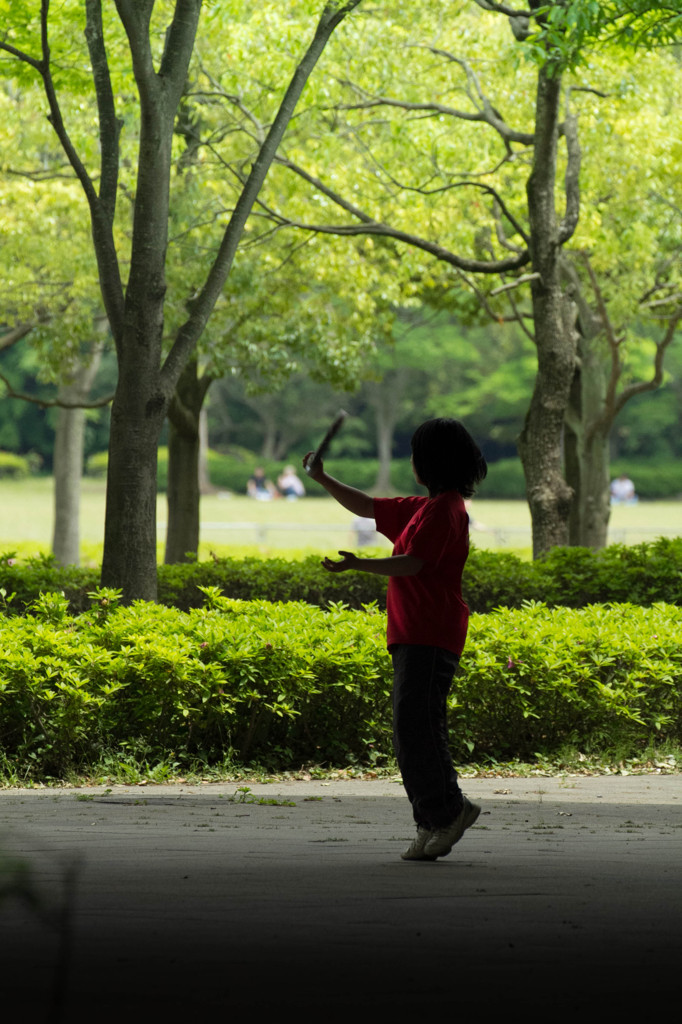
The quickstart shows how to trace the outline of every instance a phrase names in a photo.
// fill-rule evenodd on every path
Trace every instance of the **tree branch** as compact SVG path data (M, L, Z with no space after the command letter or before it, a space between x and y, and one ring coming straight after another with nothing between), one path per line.
M152 99L148 86L156 84L156 74L154 68L149 36L149 27L155 0L114 0L127 37L132 58L132 65L141 100L145 98L148 102Z
M100 408L109 404L114 399L114 394L109 395L91 402L69 402L58 399L51 400L38 398L37 397L14 391L13 387L4 375L0 372L0 380L6 386L6 398L19 399L34 404L42 408L47 408L56 407L70 409L80 409L78 408L91 409Z
M626 387L617 395L617 389L622 369L620 357L620 347L622 340L617 337L605 303L604 297L588 256L583 253L582 258L588 274L595 297L600 323L604 330L611 355L611 368L604 405L604 414L592 425L588 434L588 440L598 428L612 423L626 404L636 395L657 389L663 381L663 367L666 350L673 340L679 324L682 319L682 305L678 305L672 313L661 341L657 342L652 376L649 380L636 382Z
M471 91L466 91L476 110L472 113L434 102L414 103L387 97L371 97L357 86L349 81L340 82L350 87L357 93L367 98L357 104L342 105L339 109L368 109L381 106L385 106L412 111L424 111L473 122L485 123L494 128L506 143L516 142L526 146L532 146L534 139L533 134L512 129L490 102L483 90L476 74L467 61L445 50L432 46L418 46L457 65L465 72L468 82L475 92L480 106L475 101Z
M50 111L48 118L67 157L83 188L89 203L96 206L97 196L92 181L86 169L72 143L65 126L51 73L51 69L48 21L50 0L41 0L41 34L42 58L37 67L41 76Z
M310 225L287 218L268 207L260 200L259 204L275 220L282 225L312 232L347 236L370 235L391 238L420 249L459 269L472 272L495 273L518 269L528 263L530 258L526 249L511 257L501 260L484 261L459 256L439 245L421 237L395 228L375 220L358 207L324 184L321 180L310 174L298 165L282 157L277 157L277 162L293 171L311 184L341 208L359 220L361 224L336 225L320 224ZM458 183L455 187L471 186L481 188L499 200L499 196L492 187L476 183ZM523 231L504 206L505 214L526 239Z
M227 279L247 220L252 210L304 88L334 30L362 0L349 0L345 4L338 0L329 0L320 17L312 40L297 66L274 119L262 144L227 225L219 250L202 290L192 303L190 316L179 330L161 371L162 385L169 395L174 389L188 355L194 347L204 328Z
M92 66L92 71L98 108L99 132L101 160L101 176L99 196L108 220L113 224L115 214L119 168L119 141L123 123L116 115L113 91L103 33L101 0L86 0L86 23L85 36Z
M171 84L173 93L170 99L170 105L174 110L179 102L186 85L187 74L193 50L202 4L201 0L177 0L174 15L167 36L160 66L159 75L162 80Z
M479 188L491 195L500 211L512 226L516 233L520 235L527 247L530 242L530 237L517 219L513 215L496 189L491 186L476 182L462 182L457 184L457 187L470 187ZM505 248L520 252L520 249L511 246L505 236Z
M513 292L507 292L506 296L513 312L513 316L505 319L516 321L525 334L534 345L537 345L535 334L526 324L526 320L533 321L533 314L525 314L520 311L516 303L516 299Z
M476 281L470 278L462 271L458 271L458 276L475 295L480 305L490 318L497 323L505 322L508 323L518 323L529 339L535 343L535 339L532 333L525 324L525 316L519 311L509 295L512 312L512 316L502 315L491 307L488 301L488 295L480 289Z
M605 335L609 349L610 357L610 372L604 400L604 412L591 426L587 434L587 441L591 440L599 426L611 424L617 415L618 409L616 394L622 370L622 363L620 357L620 348L621 340L617 338L612 322L609 316L604 296L588 255L583 252L581 256L589 278L596 302L599 323Z
M533 18L536 12L532 9L518 10L501 3L492 2L492 0L474 0L475 3L484 10L503 14L510 18Z
M580 179L581 153L578 135L577 116L567 110L564 125L564 133L566 141L567 157L567 163L565 175L565 189L566 201L565 214L559 228L559 244L562 245L571 238L575 231L579 220L580 208Z
M168 405L167 418L180 433L191 434L198 430L198 421L194 411L186 406L176 388ZM201 407L211 384L221 376L217 373L207 371L196 381L196 396L199 408Z
M55 180L66 180L73 181L73 173L59 173L58 171L40 170L22 170L10 168L5 168L3 172L10 176L17 177L26 178L32 181L41 182ZM71 166L66 164L62 166Z
M491 296L496 296L516 288L523 284L531 281L540 279L541 275L538 273L529 273L520 276L494 289L490 293Z
M342 225L320 224L309 224L284 217L260 203L263 208L268 210L268 214L282 226L315 233L351 237L367 235L392 239L428 253L437 259L460 270L492 274L515 270L527 264L531 258L527 251L508 259L487 261L461 257L442 246L421 237L373 220L362 213L362 223Z
M682 319L682 308L679 308L669 322L663 338L661 342L656 343L656 353L654 361L654 370L652 378L648 381L639 382L626 387L617 400L615 407L616 416L629 400L638 394L657 389L663 381L663 364L666 350L673 340L679 324Z
M32 57L27 53L0 39L0 51L6 52L20 61L27 64L32 67L40 73L42 68L42 62L38 59Z
M29 334L37 324L38 320L21 324L1 334L0 335L0 351L3 351L13 346Z
M41 76L50 111L49 120L66 155L84 191L90 210L94 244L105 306L114 337L118 337L123 321L123 291L111 224L104 208L100 202L92 180L78 154L66 129L51 73L49 35L49 0L41 0L41 32L42 60L36 66Z

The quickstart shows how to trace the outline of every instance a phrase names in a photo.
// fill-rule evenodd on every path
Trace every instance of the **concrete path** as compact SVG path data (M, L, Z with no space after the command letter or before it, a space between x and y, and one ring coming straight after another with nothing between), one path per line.
M482 816L448 858L432 863L402 862L399 855L413 835L409 811L400 783L387 781L303 782L254 786L235 800L235 784L104 789L0 791L0 850L5 856L1 885L39 895L38 908L12 894L0 904L0 985L3 1007L15 1006L24 1024L95 1024L225 1019L233 1013L280 1019L285 1012L316 1021L410 1020L437 1012L453 1020L493 1020L504 1014L551 1013L551 1020L574 1020L577 1014L664 1010L670 999L679 1000L682 929L682 776L466 780L466 793L483 804ZM263 797L277 804L238 802Z

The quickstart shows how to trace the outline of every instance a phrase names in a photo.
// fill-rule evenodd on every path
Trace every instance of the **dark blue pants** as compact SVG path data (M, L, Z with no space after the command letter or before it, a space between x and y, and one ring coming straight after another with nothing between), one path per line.
M458 663L457 655L443 648L417 645L391 645L394 674L393 701L393 730L394 748L406 792L412 806L416 824L431 830L449 825L460 812L462 805L462 796L449 750L446 711L446 700Z

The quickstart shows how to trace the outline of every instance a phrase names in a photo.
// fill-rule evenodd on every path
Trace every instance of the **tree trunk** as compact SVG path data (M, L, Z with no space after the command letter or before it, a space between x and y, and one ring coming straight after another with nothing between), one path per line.
M83 409L59 408L57 416L53 462L54 486L54 508L55 512L52 550L56 560L61 565L78 565L80 557L80 531L79 526L80 498L84 437L85 414ZM61 388L58 397L64 397Z
M171 169L175 115L184 87L201 5L190 2L168 36L163 74L157 73L149 56L146 16L152 11L149 7L141 14L139 5L119 0L117 9L128 35L140 100L140 125L130 264L122 315L114 332L118 362L118 383L112 407L109 452L102 585L121 588L125 603L136 599L157 600L156 541L158 439L178 376L162 379L162 363Z
M167 495L168 521L164 560L167 565L196 560L198 551L200 526L200 496L198 475L199 465L199 436L177 428L169 413L168 472L168 486Z
M580 544L595 549L606 547L610 514L610 496L609 492L610 476L609 436L600 430L594 430L590 435L581 453L581 490L582 498L580 512L581 525Z
M268 461L275 461L278 457L279 441L280 433L276 414L271 405L271 397L267 395L259 396L258 402L252 401L248 403L258 415L264 431L260 454L262 459Z
M396 417L386 408L385 403L379 399L374 405L377 435L378 469L374 488L378 494L390 492L392 487L391 480L391 467Z
M561 87L559 76L550 77L545 69L539 70L536 109L536 129L533 166L527 185L532 270L539 275L531 284L538 369L533 395L519 442L519 450L524 469L533 530L533 556L538 557L554 546L568 544L568 527L572 493L564 479L562 463L564 417L575 366L575 343L570 304L562 289L559 264L561 247L555 203L556 168Z
M218 490L212 484L210 479L209 452L209 438L208 413L205 403L202 407L199 418L199 485L200 495L211 494Z
M586 300L579 275L571 259L562 261L568 290L577 308L577 359L566 418L566 479L574 492L570 523L570 544L600 549L606 545L610 512L610 435L615 413L608 372L619 368L619 362L614 366L605 331L606 308L600 312L600 296L597 291L597 313Z
M609 483L610 473L609 437L612 420L606 413L607 385L603 356L603 338L596 334L590 335L581 321L581 333L579 339L579 368L576 372L572 386L566 432L566 480L573 487L574 495L570 521L570 544L597 549L606 546L610 513Z
M60 407L58 411L53 460L54 489L54 526L52 550L57 562L62 565L78 565L80 557L80 500L84 445L85 413L84 408L70 408ZM91 359L77 368L70 383L60 386L58 394L59 400L69 403L87 402L101 359L102 347L94 347Z
M103 586L121 588L125 602L139 599L153 601L157 599L156 534L157 502L157 456L159 436L166 409L165 402L150 395L143 372L135 373L135 363L130 370L123 366L113 404L109 448L104 546L101 580Z
M203 405L212 377L199 378L196 358L192 359L183 372L169 407L168 484L167 494L168 520L165 554L165 564L175 564L194 560L198 552L200 528L200 497L199 474L200 446L200 420Z
M573 491L573 498L569 518L569 542L571 546L581 545L581 476L579 450L581 429L582 412L581 389L581 367L577 362L570 391L564 428L564 470L566 482Z

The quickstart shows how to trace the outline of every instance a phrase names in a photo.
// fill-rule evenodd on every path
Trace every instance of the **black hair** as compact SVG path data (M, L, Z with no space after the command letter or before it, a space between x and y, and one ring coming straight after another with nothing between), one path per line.
M487 475L487 464L476 443L460 421L447 418L435 418L422 423L415 432L411 440L413 463L416 474L432 496L454 488L464 499L472 496L476 485Z

